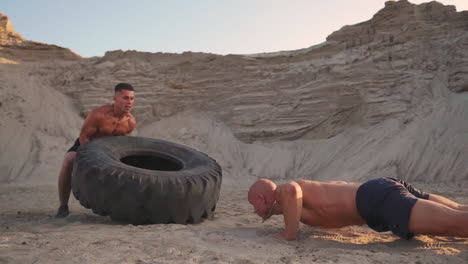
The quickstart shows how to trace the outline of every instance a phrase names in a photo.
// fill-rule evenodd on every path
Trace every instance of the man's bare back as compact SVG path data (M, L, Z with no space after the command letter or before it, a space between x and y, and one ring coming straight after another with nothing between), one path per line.
M326 228L338 228L350 225L360 225L365 224L364 220L360 217L357 211L355 202L356 192L360 185L359 183L336 182L322 182L301 180L296 182L301 187L303 195L303 206L301 218L301 222L308 225ZM276 192L277 201L281 205L280 199L281 185Z

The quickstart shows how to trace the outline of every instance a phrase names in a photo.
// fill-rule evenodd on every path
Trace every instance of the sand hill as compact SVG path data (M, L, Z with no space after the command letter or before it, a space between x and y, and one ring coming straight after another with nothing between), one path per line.
M305 259L321 262L413 262L421 253L420 263L441 262L462 263L468 259L468 241L424 236L409 246L389 235L382 236L367 229L353 228L342 231L302 230L312 238L303 235L301 244L277 243L267 235L281 227L279 218L256 232L260 225L245 200L245 192L249 183L260 177L283 180L302 178L312 179L361 181L382 176L391 176L419 183L432 191L443 194L466 204L468 181L468 13L434 2L417 5L403 0L389 2L368 21L343 27L329 35L324 43L295 51L244 55L222 55L187 52L180 54L111 50L102 57L83 58L66 48L26 40L15 32L7 17L0 14L0 158L0 183L4 185L0 203L6 204L0 225L10 226L8 241L26 242L45 251L33 251L20 258L8 253L0 262L37 259L45 262L52 255L58 263L62 256L75 258L74 262L102 262L102 255L109 261L140 263L160 262L263 263L309 263ZM74 204L76 215L63 222L43 218L40 208L53 215L56 205L55 184L63 155L78 135L83 118L94 107L111 102L113 86L119 82L129 82L138 89L134 113L138 123L137 135L165 139L191 146L214 157L223 168L223 191L217 221L196 226L124 227L117 239L111 238L119 227L114 226ZM51 234L59 241L76 241L68 248L54 255L44 243L45 234ZM128 243L140 249L131 258L110 249L124 250ZM101 241L86 229L102 226ZM2 244L8 235L0 236L0 252L12 253ZM29 233L25 231L32 220L38 227ZM163 249L158 258L151 252L152 248ZM370 251L361 244L373 244ZM59 242L46 241L60 248ZM25 209L16 209L15 204L21 204ZM25 215L23 210L34 211ZM192 258L185 251L193 252Z

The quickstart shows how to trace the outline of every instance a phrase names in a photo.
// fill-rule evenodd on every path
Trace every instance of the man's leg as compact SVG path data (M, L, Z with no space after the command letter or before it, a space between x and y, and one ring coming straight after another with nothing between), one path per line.
M419 199L418 200L412 209L409 224L409 231L415 234L437 235L444 236L451 236L468 237L468 211L455 210L441 203L429 200Z
M56 217L61 218L68 216L69 212L68 207L68 203L70 195L71 189L71 175L73 167L73 163L76 153L72 151L71 152L67 152L64 158L61 170L60 171L58 183L58 189L60 204Z
M433 194L429 194L429 200L442 204L456 210L464 211L468 211L468 205L466 205L458 204L457 202L453 201L441 196Z
M444 197L438 195L426 193L414 187L410 184L402 180L399 180L391 178L392 179L404 185L407 190L412 194L418 198L429 200L442 204L456 210L467 211L468 211L468 205L464 205L456 203L457 202L448 199Z

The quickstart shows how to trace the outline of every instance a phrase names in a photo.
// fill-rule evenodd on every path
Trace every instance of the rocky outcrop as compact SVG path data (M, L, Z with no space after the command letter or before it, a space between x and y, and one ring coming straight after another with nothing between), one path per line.
M54 45L50 45L32 41L25 40L22 36L15 31L12 24L7 16L0 13L0 56L3 60L0 61L14 62L15 63L23 61L32 61L55 60L74 60L81 59L81 57L69 49L64 48Z
M389 1L385 3L385 8L378 12L371 20L352 26L346 26L330 35L326 40L335 41L349 48L366 46L369 51L376 50L386 50L388 55L387 59L391 61L399 56L408 56L413 60L411 65L413 69L418 68L427 72L436 72L441 66L448 72L448 87L451 91L460 92L468 90L468 77L466 69L468 61L464 52L468 46L466 34L468 27L468 11L457 13L455 7L450 5L446 6L435 1L419 5L415 5L405 0L399 2ZM448 58L452 59L442 61L438 58Z
M8 17L0 13L0 45L17 45L21 44L24 40L24 38L14 30L13 26L10 21Z

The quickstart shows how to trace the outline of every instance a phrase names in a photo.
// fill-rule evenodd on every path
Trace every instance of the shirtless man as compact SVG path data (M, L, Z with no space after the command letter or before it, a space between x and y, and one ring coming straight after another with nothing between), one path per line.
M391 178L378 178L362 184L337 181L327 182L321 182L304 180L294 181L278 186L270 180L264 179L259 180L251 186L248 195L248 200L254 208L256 213L265 220L275 214L284 214L285 231L274 235L275 238L290 240L296 239L299 223L326 228L338 228L351 225L366 225L378 232L391 231L400 237L409 240L416 234L468 237L468 205L462 205L438 195L425 193L412 187L408 183Z
M133 131L136 126L136 122L130 111L132 108L135 99L133 87L127 83L120 83L115 86L113 100L115 104L109 105L105 105L97 108L90 112L83 124L81 130L79 137L71 148L67 152L64 158L58 181L58 189L60 204L56 217L61 218L68 216L69 212L68 205L71 189L71 176L73 168L73 162L79 146L94 139L109 136L127 136Z

